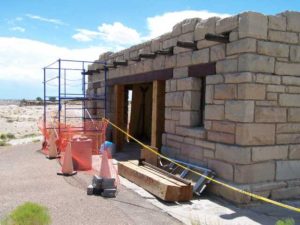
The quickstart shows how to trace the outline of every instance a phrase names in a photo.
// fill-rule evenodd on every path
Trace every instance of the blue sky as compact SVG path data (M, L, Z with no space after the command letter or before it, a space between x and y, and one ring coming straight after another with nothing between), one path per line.
M222 17L239 13L245 11L255 11L267 14L275 14L287 10L300 11L300 0L270 0L250 1L217 0L211 1L189 0L129 0L125 1L77 0L10 0L1 2L0 15L0 98L34 98L42 95L42 72L41 68L58 58L67 58L87 60L95 60L100 53L110 50L115 51L157 36L170 30L174 24L187 17L200 17L205 18L216 15Z

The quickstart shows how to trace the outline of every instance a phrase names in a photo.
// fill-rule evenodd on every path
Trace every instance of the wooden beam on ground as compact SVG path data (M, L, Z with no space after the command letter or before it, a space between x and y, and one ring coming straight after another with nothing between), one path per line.
M159 198L165 201L188 201L192 199L193 194L192 185L187 185L179 181L169 177L152 168L145 166L138 166L138 161L134 160L135 161L119 162L118 165L118 170L119 174L129 180L143 188Z
M159 165L158 164L158 158L156 154L147 149L143 148L142 147L140 157L141 159L145 159L146 162L151 164L155 166ZM158 149L156 147L150 146L148 146L156 152L158 152Z
M124 85L115 85L114 88L115 109L115 112L114 121L117 126L124 130L126 130L126 127L124 121L124 113L125 106L124 108L125 100L124 102L125 94L125 90ZM119 151L122 150L125 139L124 134L117 130L118 129L113 129L113 141L116 145L116 149Z

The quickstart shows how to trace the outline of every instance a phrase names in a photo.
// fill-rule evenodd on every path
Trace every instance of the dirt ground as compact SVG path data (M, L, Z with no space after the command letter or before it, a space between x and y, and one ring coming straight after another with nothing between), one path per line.
M182 224L161 210L137 194L120 185L117 197L107 199L97 196L88 196L86 193L86 186L91 183L92 176L81 172L72 177L65 177L57 176L56 173L60 167L56 160L47 160L43 154L39 151L41 143L30 143L32 144L4 147L0 147L0 176L1 180L0 185L0 219L17 206L27 201L31 201L39 203L48 207L54 224L90 225L99 224L125 225L126 224L151 224L155 225L162 224Z

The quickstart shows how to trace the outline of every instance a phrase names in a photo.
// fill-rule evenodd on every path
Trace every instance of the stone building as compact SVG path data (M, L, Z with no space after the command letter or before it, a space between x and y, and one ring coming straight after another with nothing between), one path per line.
M109 69L106 83L107 91L107 117L124 129L128 126L133 135L147 137L150 144L159 148L163 154L192 163L203 165L214 170L219 179L235 186L272 199L284 199L300 197L300 13L287 11L275 16L268 16L252 12L248 12L222 19L216 17L203 20L197 18L187 19L174 26L172 31L157 38L116 53L106 53L100 56L98 60L107 62ZM96 62L88 68L94 76L90 76L87 94L103 94L105 89L103 79L103 72ZM211 185L210 191L232 201L243 203L251 201L250 197L240 195L218 185ZM113 140L120 148L126 138L121 134L114 131ZM131 117L132 124L128 122L128 96L132 92ZM103 106L105 102L98 102L96 106ZM103 113L102 109L94 113Z

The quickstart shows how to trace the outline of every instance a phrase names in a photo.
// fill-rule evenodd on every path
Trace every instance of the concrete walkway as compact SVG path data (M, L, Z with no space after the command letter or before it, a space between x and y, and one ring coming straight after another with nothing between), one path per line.
M212 225L255 225L259 224L268 225L274 225L278 219L290 217L295 219L296 224L300 224L300 214L274 206L267 204L258 204L242 208L221 200L212 196L205 198L195 199L189 202L183 203L168 203L162 202L141 188L125 179L121 177L121 183L117 197L112 199L105 199L101 197L86 195L86 187L91 181L91 176L81 172L72 177L62 177L55 175L60 167L55 160L49 161L39 151L41 143L31 144L7 147L0 147L0 218L9 213L12 209L26 201L31 201L39 203L48 207L54 224L75 225L113 224L111 225L126 224L167 224L171 225L185 223L183 224ZM290 201L285 203L300 207L300 201Z
M33 143L31 144L7 147L0 147L0 219L3 217L17 206L27 201L37 202L48 207L54 224L75 225L81 225L110 224L114 225L137 224L171 224L181 224L180 222L167 214L136 193L120 185L119 192L116 198L111 199L107 199L97 196L87 196L86 191L86 187L91 181L91 176L84 173L80 173L72 177L65 177L57 176L56 173L60 168L58 164L55 160L47 160L44 155L39 152L41 143Z

